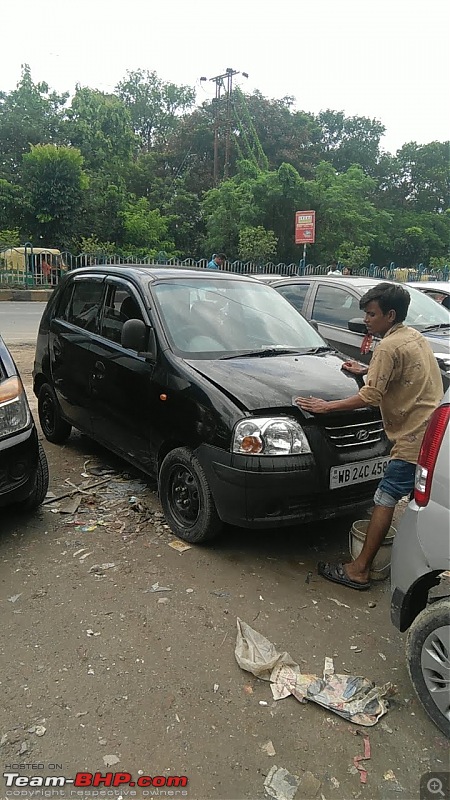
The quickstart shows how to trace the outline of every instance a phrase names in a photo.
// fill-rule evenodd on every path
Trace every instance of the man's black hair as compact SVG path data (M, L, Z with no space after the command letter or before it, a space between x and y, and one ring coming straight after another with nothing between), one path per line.
M409 293L402 285L384 282L378 284L370 289L362 296L359 305L363 311L369 303L373 301L377 302L383 314L386 315L390 310L394 310L396 314L396 323L402 323L406 317L411 298Z
M218 253L213 257L217 257L220 258L225 261L226 259L226 255L223 253Z

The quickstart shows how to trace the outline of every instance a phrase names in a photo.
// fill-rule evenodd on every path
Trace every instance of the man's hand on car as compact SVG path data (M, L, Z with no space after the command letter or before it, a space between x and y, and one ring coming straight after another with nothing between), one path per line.
M294 402L303 410L305 410L311 413L318 414L329 413L329 403L323 399L312 397L307 398L301 397L297 397Z
M368 371L368 367L354 360L350 360L343 363L341 369L356 375L365 375Z

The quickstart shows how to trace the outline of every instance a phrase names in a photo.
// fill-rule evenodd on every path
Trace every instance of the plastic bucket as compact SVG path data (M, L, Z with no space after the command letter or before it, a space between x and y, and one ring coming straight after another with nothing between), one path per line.
M381 546L373 561L370 573L370 580L385 580L390 574L391 554L391 547L397 530L391 526ZM349 533L349 545L350 555L354 561L360 553L365 541L369 520L358 520L353 523Z

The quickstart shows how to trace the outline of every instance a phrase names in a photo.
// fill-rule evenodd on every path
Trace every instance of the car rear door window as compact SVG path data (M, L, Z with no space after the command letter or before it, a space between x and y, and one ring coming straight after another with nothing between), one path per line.
M309 286L308 282L303 284L295 284L283 285L279 287L276 287L278 292L290 302L297 311L302 312L306 296Z
M352 319L361 317L362 313L359 307L359 298L343 288L333 286L319 285L314 302L312 318L316 321L340 327L347 328L348 321Z
M74 281L72 295L68 304L61 315L65 319L69 322L94 333L97 329L97 318L101 303L103 292L103 283L95 280L86 280Z

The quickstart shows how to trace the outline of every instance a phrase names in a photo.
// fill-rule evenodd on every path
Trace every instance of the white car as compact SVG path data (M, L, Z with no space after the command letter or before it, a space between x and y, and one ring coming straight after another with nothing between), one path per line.
M450 389L432 416L424 437L416 471L414 498L409 504L401 520L393 545L391 569L391 621L401 631L408 631L406 646L407 665L413 686L428 715L443 733L450 738L450 574L450 499L449 488L450 442L449 426L450 412Z

